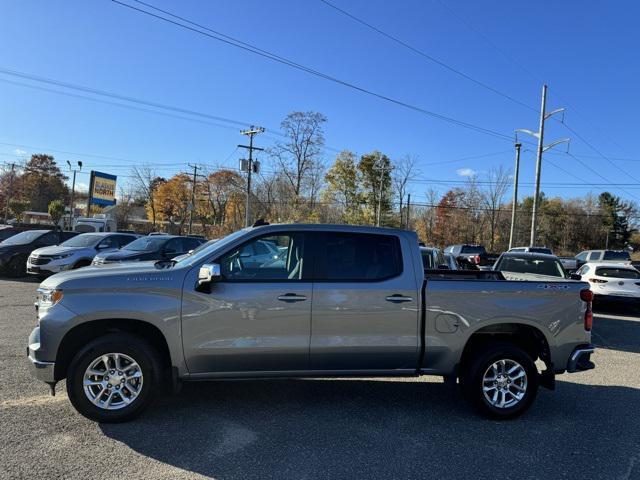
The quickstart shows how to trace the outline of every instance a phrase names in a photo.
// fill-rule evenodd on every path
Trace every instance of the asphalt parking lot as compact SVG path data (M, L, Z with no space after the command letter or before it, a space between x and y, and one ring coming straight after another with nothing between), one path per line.
M518 420L507 422L488 421L472 412L455 391L434 378L418 379L248 381L188 384L180 395L163 398L139 419L127 424L99 425L82 418L68 403L63 382L58 385L56 398L49 396L47 387L29 376L25 354L26 339L35 322L33 302L37 282L0 280L0 478L93 479L113 478L178 479L192 478L241 479L325 479L356 478L377 479L458 478L579 479L640 479L640 318L601 314L595 318L594 341L600 347L594 357L598 369L580 374L559 376L555 393L542 389L532 410Z

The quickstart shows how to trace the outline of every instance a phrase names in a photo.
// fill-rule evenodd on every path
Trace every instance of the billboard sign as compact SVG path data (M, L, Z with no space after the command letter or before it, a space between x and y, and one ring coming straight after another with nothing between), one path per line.
M88 203L101 206L108 206L117 204L115 196L116 190L116 176L96 171L91 171Z

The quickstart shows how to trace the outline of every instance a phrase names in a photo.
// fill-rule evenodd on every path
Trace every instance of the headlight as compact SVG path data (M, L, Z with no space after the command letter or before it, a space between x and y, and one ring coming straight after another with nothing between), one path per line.
M67 254L63 254L55 255L51 256L51 259L54 260L58 260L66 258L72 255L71 253Z
M52 306L58 303L63 297L63 292L59 289L39 288L37 291L37 303L39 308L47 308Z

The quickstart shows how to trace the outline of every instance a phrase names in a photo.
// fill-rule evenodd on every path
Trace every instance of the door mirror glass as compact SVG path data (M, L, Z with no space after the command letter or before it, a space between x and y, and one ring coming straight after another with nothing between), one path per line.
M221 277L221 269L219 264L205 264L200 267L198 277L198 286L209 284L220 279Z
M570 275L570 279L580 281L582 278L581 274L573 273L571 274Z

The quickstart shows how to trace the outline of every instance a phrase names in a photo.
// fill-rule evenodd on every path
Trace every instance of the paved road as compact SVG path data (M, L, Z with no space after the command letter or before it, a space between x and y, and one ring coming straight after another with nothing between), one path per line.
M560 377L555 393L542 389L534 407L524 418L509 422L492 422L476 416L456 393L434 378L422 379L246 381L186 385L181 395L162 399L147 413L131 424L97 425L76 414L67 400L63 384L59 384L57 397L49 397L45 386L28 377L24 343L34 323L33 300L36 283L0 279L0 479L55 479L181 479L190 478L243 479L416 479L420 478L585 479L640 479L640 319L613 315L596 317L595 340L601 347L593 358L599 367L594 371Z

